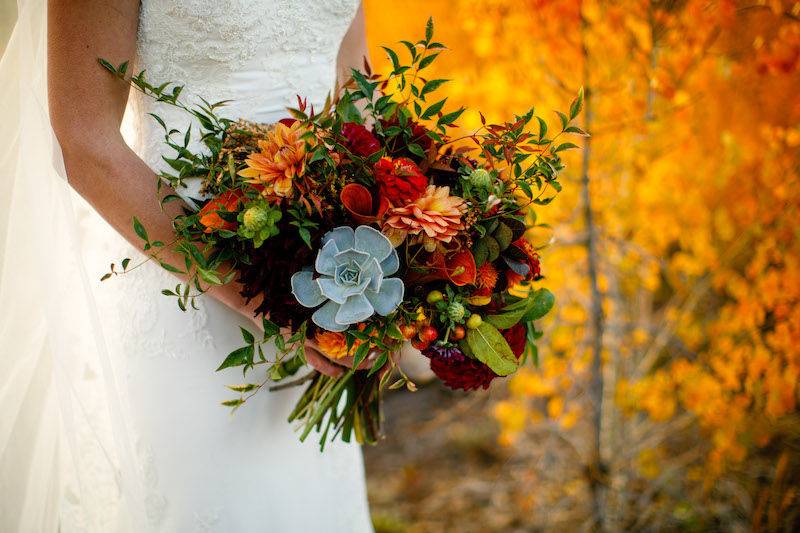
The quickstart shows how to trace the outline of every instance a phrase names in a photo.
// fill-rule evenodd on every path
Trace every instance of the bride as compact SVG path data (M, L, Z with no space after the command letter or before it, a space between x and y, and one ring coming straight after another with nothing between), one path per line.
M0 250L6 258L0 269L1 340L0 377L0 531L106 531L349 532L371 531L360 447L336 442L321 453L313 439L301 444L286 418L301 392L300 388L259 394L233 415L219 403L229 397L224 386L242 382L237 370L215 373L221 356L242 344L236 325L255 329L251 319L256 302L246 303L232 284L210 295L196 313L181 313L173 300L157 294L177 281L154 264L99 284L109 258L137 257L131 216L139 216L153 239L169 240L174 207L157 208L154 172L163 169L163 130L148 114L157 113L171 127L185 130L186 118L139 95L97 65L98 56L117 64L127 60L154 82L172 81L186 86L187 99L232 100L224 115L275 123L300 94L317 107L351 67L359 66L366 53L363 13L356 0L222 0L208 3L201 0L50 0L46 8L38 1L21 2L20 19L0 72L20 77L20 83L1 90L2 114L18 131L1 135ZM45 108L42 79L36 77L36 65L45 65L49 116L57 144L38 110ZM309 363L329 374L340 369L310 349ZM177 192L189 205L203 196L191 185ZM59 170L77 195L62 187Z

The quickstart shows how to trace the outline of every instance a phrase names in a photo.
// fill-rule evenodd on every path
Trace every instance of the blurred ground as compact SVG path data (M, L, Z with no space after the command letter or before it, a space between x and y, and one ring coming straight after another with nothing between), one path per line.
M516 531L519 524L516 520L514 486L507 482L511 466L507 453L497 445L498 423L486 414L493 395L491 391L469 395L456 393L434 384L420 388L416 393L400 391L387 394L385 403L386 437L378 446L364 448L371 508L377 533L457 531L461 532Z

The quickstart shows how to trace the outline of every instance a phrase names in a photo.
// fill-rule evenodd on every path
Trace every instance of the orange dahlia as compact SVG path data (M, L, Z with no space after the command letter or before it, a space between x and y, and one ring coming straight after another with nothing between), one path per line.
M435 250L439 242L450 242L457 233L464 228L461 218L466 207L463 199L456 196L450 196L449 187L438 187L430 184L422 196L413 202L401 208L393 208L387 211L384 226L384 232L396 246L409 235L414 236L416 242L422 242L426 250L431 252Z
M307 156L306 141L302 137L307 131L300 122L295 122L290 125L280 122L275 124L267 134L267 139L258 141L260 152L250 154L246 161L247 167L239 172L240 177L250 178L247 182L264 186L264 194L284 197L291 196L293 180L304 175Z

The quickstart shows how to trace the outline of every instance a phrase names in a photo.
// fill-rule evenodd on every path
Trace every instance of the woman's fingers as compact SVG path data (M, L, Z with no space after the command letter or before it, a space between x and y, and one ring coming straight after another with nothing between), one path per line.
M331 362L328 358L323 355L310 342L305 345L305 355L307 363L321 373L331 377L339 377L344 373L345 368Z

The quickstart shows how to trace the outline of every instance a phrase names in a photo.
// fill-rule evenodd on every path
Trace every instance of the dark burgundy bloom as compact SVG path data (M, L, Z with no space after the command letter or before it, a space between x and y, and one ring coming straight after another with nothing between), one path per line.
M393 160L387 157L382 157L374 166L375 178L379 186L381 195L390 201L393 206L402 207L412 203L423 195L428 185L428 179L414 162L406 158L398 158Z
M474 390L480 388L487 389L494 378L499 377L488 366L476 360L465 357L463 360L459 361L452 358L448 360L436 358L431 358L430 363L430 368L439 379L447 386L452 389Z
M464 360L466 357L461 350L456 347L450 347L438 345L432 345L421 351L422 354L431 359L436 359L444 361L455 361L459 362Z
M521 357L525 350L527 339L527 333L526 328L523 324L519 323L508 329L501 330L501 333L509 345L512 351L518 359Z
M415 122L410 122L411 132L411 138L407 140L410 143L414 143L420 146L426 153L430 148L433 141L427 134L429 130L423 126ZM396 117L389 121L381 119L380 121L381 125L384 130L393 126L399 126L399 122Z
M355 123L350 122L342 124L342 135L346 140L345 145L349 151L356 155L363 157L368 157L381 149L379 141L362 125Z
M288 127L291 127L297 120L293 118L284 118L277 121L282 124L283 124Z
M312 249L304 245L298 246L296 228L290 225L291 217L284 217L278 224L279 234L269 238L260 248L254 248L251 241L238 241L236 255L250 258L248 262L241 262L237 267L239 274L238 282L242 285L241 294L247 302L264 297L259 306L255 309L255 313L268 313L271 320L281 327L297 327L304 321L310 318L314 311L299 304L291 291L291 285L287 281L287 272L296 272L313 263L316 255L316 247ZM312 243L318 243L325 233L325 229L311 229ZM289 249L293 253L285 253Z
M508 285L510 286L523 281L536 280L541 277L541 267L538 254L531 243L523 238L520 238L512 243L512 245L504 254L511 256L511 258L520 262L525 266L527 271L525 276L510 269L506 274Z

